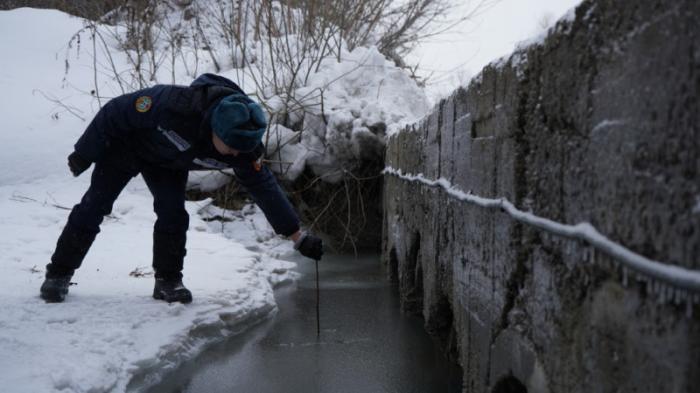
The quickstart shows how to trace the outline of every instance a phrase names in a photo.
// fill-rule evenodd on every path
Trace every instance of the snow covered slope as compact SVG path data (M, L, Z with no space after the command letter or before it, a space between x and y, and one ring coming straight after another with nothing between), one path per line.
M226 226L204 222L196 212L210 209L207 201L187 203L191 218L184 280L195 296L192 305L168 304L152 299L151 238L153 221L152 198L140 177L134 179L121 195L83 265L73 278L75 284L64 304L45 304L37 295L44 271L69 211L88 186L90 172L74 179L68 171L65 157L98 108L96 100L88 94L92 85L91 42L83 42L79 58L72 54L68 81L62 84L65 54L70 37L84 25L81 20L56 11L21 9L0 13L0 170L0 370L0 389L4 392L65 392L124 391L134 375L150 374L145 378L153 383L178 364L196 354L207 344L236 332L276 310L271 284L287 277L291 264L261 253L254 243L264 240L285 258L292 254L291 246L274 237L256 208ZM234 227L238 237L250 234L245 245L222 236L222 231L230 232ZM47 98L60 99L60 104Z
M304 109L299 108L295 115L303 119L303 130L295 132L279 124L272 126L268 132L267 147L273 158L291 165L271 165L272 170L290 180L295 180L307 166L324 181L334 183L344 178L346 169L355 167L357 163L383 157L386 136L400 131L407 125L418 121L426 115L430 109L425 93L407 73L390 62L375 47L369 48L359 47L350 52L344 52L342 63L331 57L324 60L316 73L311 76L307 85L296 90L296 97L306 97ZM275 110L274 103L281 104L281 98L276 96L267 103Z

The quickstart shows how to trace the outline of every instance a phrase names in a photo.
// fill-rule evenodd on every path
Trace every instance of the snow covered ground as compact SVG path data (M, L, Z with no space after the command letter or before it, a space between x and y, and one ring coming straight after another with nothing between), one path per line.
M119 198L81 269L77 271L66 303L46 305L37 295L44 271L69 211L88 186L90 171L75 179L69 174L65 158L97 109L95 99L88 94L92 82L91 57L85 54L71 60L70 77L62 87L64 60L68 39L83 26L81 20L56 11L21 9L0 13L0 169L0 283L0 389L4 392L82 392L123 391L135 375L153 382L184 360L195 356L205 345L235 333L275 311L273 284L291 278L293 263L282 261L294 254L289 243L276 237L257 208L247 207L243 213L227 213L233 222L205 222L201 217L222 214L207 201L187 203L191 217L184 281L195 297L192 305L168 304L152 299L151 241L153 220L152 198L140 177L133 180ZM91 45L83 42L83 52Z

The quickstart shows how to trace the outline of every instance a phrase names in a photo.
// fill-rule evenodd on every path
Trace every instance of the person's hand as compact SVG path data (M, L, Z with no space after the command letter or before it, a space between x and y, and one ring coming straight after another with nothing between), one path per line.
M79 176L81 174L90 167L91 163L80 156L77 152L72 152L68 157L68 165L70 170L75 177Z
M308 232L303 232L301 236L295 243L294 248L298 250L302 255L315 260L320 260L323 254L323 243L321 239L312 234Z

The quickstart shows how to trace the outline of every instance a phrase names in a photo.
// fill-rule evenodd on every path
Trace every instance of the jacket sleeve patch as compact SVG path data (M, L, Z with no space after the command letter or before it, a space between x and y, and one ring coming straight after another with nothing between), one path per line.
M136 99L135 104L135 108L137 112L142 113L148 112L151 108L153 102L151 97L149 96L141 96Z

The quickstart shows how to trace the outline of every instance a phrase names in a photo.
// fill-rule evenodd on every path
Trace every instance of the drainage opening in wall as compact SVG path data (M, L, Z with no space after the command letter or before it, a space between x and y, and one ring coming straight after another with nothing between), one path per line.
M405 266L399 280L399 284L401 288L402 300L402 310L409 314L418 315L422 314L423 302L423 271L421 263L421 252L420 248L421 242L421 236L419 232L415 232L411 237L410 249L406 259Z
M398 260L396 248L392 247L389 254L389 277L390 281L394 284L398 282Z
M440 295L438 301L432 305L425 324L426 329L432 336L436 338L441 348L451 362L459 362L459 353L458 348L457 335L454 324L454 318L451 304L445 295Z
M491 393L527 393L527 389L523 383L512 375L507 375L498 380L491 391Z

